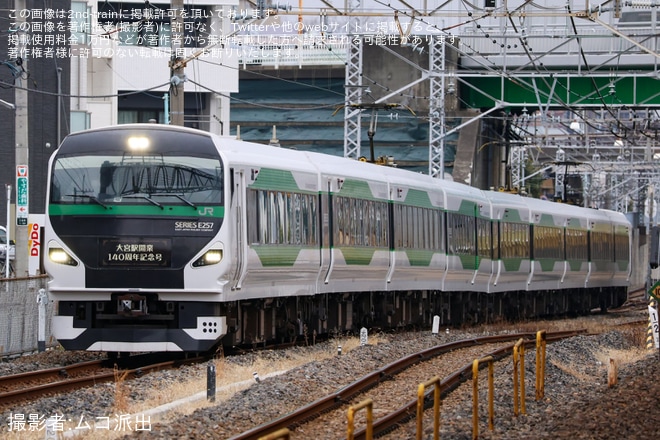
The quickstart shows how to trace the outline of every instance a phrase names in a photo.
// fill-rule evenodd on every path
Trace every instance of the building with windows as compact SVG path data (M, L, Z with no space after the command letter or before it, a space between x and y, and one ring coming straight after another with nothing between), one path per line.
M230 17L239 0L197 0L185 2L180 39L174 38L170 23L174 8L169 1L132 2L51 0L47 2L32 0L0 0L0 14L3 24L0 33L0 106L0 189L3 195L0 205L0 223L4 224L6 216L5 184L15 185L15 101L17 88L27 89L27 117L29 152L29 213L43 213L45 202L46 167L51 154L67 134L85 129L125 123L156 121L167 124L169 103L178 97L172 96L170 64L172 51L184 66L184 85L185 125L225 135L229 135L229 94L238 91L238 56L223 36L228 33ZM26 23L21 27L16 24L20 17Z
M18 142L16 134L17 125L27 132L28 161L17 165L28 165L28 199L29 213L43 213L45 201L45 176L48 159L62 138L67 135L71 122L69 117L70 65L67 49L69 33L61 12L70 10L71 0L51 0L47 2L34 0L0 0L0 201L0 224L5 225L7 217L6 185L12 185L11 203L15 204L16 168L16 146ZM22 110L17 112L17 90L24 92L27 108L27 116ZM9 233L11 239L16 238L11 223Z
M221 134L229 134L229 94L238 91L238 57L234 55L225 39L232 7L237 4L237 0L208 0L185 3L180 38L172 30L171 20L175 10L170 2L157 0L148 2L112 2L72 1L71 46L71 131L116 124L154 121L168 124L169 104L177 97L172 88L171 62L173 52L184 67L185 80L184 85L185 125Z

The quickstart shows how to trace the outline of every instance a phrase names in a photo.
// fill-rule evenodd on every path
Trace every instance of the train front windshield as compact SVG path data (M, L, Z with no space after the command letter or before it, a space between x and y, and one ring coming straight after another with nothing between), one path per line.
M220 158L210 139L200 138L200 145L180 144L171 135L163 139L155 139L151 136L133 136L108 133L102 137L74 138L69 144L64 143L53 164L50 204L138 205L153 205L158 206L187 205L196 206L223 205L223 173Z

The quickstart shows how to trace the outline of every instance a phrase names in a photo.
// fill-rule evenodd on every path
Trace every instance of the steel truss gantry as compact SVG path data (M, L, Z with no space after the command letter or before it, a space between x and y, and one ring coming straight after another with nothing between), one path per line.
M509 154L512 186L525 186L525 165L529 160L541 169L555 159L560 149L564 161L581 161L600 172L586 173L585 187L604 185L597 203L608 203L611 208L624 211L630 208L625 197L633 190L639 205L640 198L658 178L636 179L638 187L631 189L629 182L635 178L634 168L639 150L615 169L601 166L607 163L616 163L620 152L609 149L623 129L626 144L637 150L648 149L644 156L651 156L659 148L656 129L645 146L629 136L644 124L625 124L617 114L623 109L650 112L660 109L660 53L660 36L657 25L658 11L655 2L644 4L651 9L651 23L618 26L619 11L612 7L622 2L605 1L599 6L576 0L568 0L563 7L524 0L506 2L494 8L481 8L451 0L430 11L424 2L400 1L396 6L373 0L381 9L368 9L366 0L353 0L343 8L334 7L331 0L323 0L328 7L323 14L348 17L359 22L380 17L398 22L399 15L410 18L410 27L417 23L434 30L428 42L429 68L421 77L429 82L429 175L444 178L444 140L455 131L446 129L446 89L449 76L461 89L459 100L466 106L482 108L482 114L461 120L459 128L484 117L484 109L501 109L508 115L514 115L526 107L541 127L523 136L524 142L510 144ZM352 35L346 66L346 104L362 103L362 35ZM360 157L361 127L361 109L347 105L345 109L345 157ZM568 148L562 139L578 139L578 134L569 127L576 121L583 125L582 149ZM454 50L461 59L457 66L447 69L447 50ZM444 44L449 37L456 40L457 44ZM597 162L584 151L599 155ZM564 173L556 173L559 187ZM605 113L608 117L594 117L598 112ZM604 124L617 128L601 130ZM653 118L647 118L646 126L654 122Z

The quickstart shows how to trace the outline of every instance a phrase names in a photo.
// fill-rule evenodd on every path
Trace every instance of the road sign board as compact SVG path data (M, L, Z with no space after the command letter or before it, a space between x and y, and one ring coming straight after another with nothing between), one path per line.
M660 301L660 281L658 281L649 289L648 293L652 296L658 301Z
M28 224L29 209L28 168L26 165L20 165L16 167L16 224L20 226Z

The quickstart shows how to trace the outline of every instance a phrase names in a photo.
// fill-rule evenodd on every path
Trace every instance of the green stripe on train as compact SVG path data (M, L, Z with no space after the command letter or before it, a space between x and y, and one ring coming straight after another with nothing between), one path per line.
M261 168L259 171L258 177L255 182L248 187L255 189L276 190L295 192L301 192L301 190L294 178L292 172L284 170L265 168Z
M536 259L536 260L540 265L542 272L551 272L554 270L555 264L558 260L549 258L538 258L540 259Z
M427 192L415 189L409 189L406 196L404 203L408 205L416 206L426 208L438 208L433 206L431 202Z
M194 207L188 206L173 206L163 205L163 209L154 205L116 205L108 204L104 207L100 205L64 204L50 204L48 208L48 215L55 216L143 216L166 217L200 217L223 218L225 208L222 206L198 206Z
M555 224L553 215L548 214L542 214L540 219L538 223L539 226L556 227L560 227Z
M432 250L414 249L406 249L405 252L411 266L419 266L426 267L430 266L431 261L433 256L436 252Z
M473 255L459 255L463 269L466 270L476 270L478 267L477 257Z
M294 246L274 246L253 246L252 248L257 254L263 267L286 266L290 267L294 265L302 249L302 248Z
M504 214L501 220L501 221L506 222L510 222L521 223L528 224L525 222L523 222L519 212L518 209L507 209Z
M351 197L368 200L376 201L380 201L385 200L374 197L371 189L369 186L368 182L351 179L346 179L343 184L340 190L336 194L346 197Z
M582 265L586 262L582 260L574 260L568 259L570 260L567 260L569 267L570 271L579 271L582 269Z
M344 257L344 259L347 265L369 265L371 262L376 251L377 250L387 250L386 248L382 248L356 247L337 247L334 249L341 251Z
M463 215L479 218L489 219L489 217L482 215L478 206L478 202L467 200L462 200L460 204L459 209L456 211L447 210L450 212L456 212Z
M464 215L471 216L475 216L477 206L475 202L467 200L462 200L460 204L459 208L457 212Z
M520 258L502 258L501 260L504 266L506 272L515 272L519 271L523 260L527 260L526 259Z

